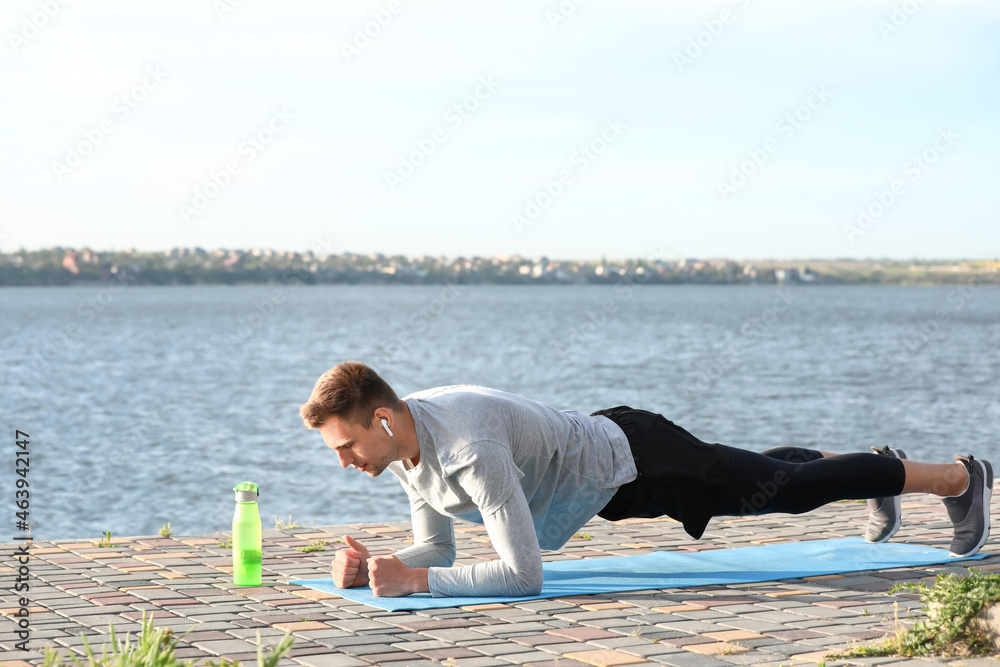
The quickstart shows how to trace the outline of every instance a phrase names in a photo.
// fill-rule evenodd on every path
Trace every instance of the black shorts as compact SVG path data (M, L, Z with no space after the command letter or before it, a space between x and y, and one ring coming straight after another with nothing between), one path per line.
M718 489L729 478L733 457L730 448L720 444L705 443L659 414L626 406L620 406L592 413L605 416L617 424L626 435L639 473L636 479L620 487L598 516L614 521L626 518L650 518L667 515L682 523L686 532L696 539L700 538L714 513L719 499Z

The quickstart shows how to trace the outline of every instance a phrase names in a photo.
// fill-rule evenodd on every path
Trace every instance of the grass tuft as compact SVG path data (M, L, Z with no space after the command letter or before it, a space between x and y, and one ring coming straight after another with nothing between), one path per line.
M43 667L194 667L195 659L181 660L175 656L178 640L169 628L154 628L153 619L143 612L141 633L134 642L130 633L121 638L116 634L113 623L109 627L109 642L102 645L99 656L91 646L86 636L82 636L84 643L85 656L83 660L74 656L65 662L61 657L60 651L49 646L45 648ZM257 634L258 654L258 667L275 667L291 649L294 639L288 632L265 656L259 630ZM210 667L237 667L241 663L223 658L215 658L201 664Z
M296 529L301 528L300 524L297 521L293 520L291 515L289 515L287 523L283 520L276 516L275 519L275 529L287 530L288 529Z
M111 542L111 535L110 531L103 531L103 538L99 541L90 543L94 546L101 548L111 548L119 546L121 542Z
M299 547L296 549L299 551L308 553L311 552L321 551L325 551L325 547L331 543L326 540L315 540L307 546Z
M161 525L159 532L160 537L170 538L172 534L172 526L170 520L165 524Z
M727 647L719 651L719 655L730 655L739 652L742 647L738 642L734 642L731 646L727 646Z
M946 573L938 574L932 587L923 582L905 582L894 585L889 592L915 591L923 604L922 610L927 617L908 629L900 629L898 619L896 635L875 644L852 647L847 653L825 656L831 658L890 656L910 657L935 655L968 657L992 654L993 648L989 633L984 624L975 620L986 606L1000 603L1000 574L984 574L978 570L970 570L969 576Z

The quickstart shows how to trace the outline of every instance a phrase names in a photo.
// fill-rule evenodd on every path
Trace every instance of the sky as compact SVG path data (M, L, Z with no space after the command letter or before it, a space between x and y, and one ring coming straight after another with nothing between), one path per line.
M61 246L156 251L174 247L241 248L452 256L650 257L962 259L1000 257L997 211L1000 4L983 0L798 2L626 0L612 2L387 0L320 2L297 0L5 0L0 13L0 251Z

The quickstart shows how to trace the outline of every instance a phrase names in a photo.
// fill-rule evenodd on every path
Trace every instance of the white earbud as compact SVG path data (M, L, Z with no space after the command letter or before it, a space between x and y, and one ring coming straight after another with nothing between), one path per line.
M389 427L386 419L381 419L381 423L385 430L391 438L394 435Z

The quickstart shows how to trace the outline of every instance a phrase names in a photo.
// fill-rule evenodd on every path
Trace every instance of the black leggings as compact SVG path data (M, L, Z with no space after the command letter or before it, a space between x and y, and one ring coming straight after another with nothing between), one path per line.
M906 478L902 461L893 457L864 453L851 453L824 458L819 451L796 447L779 447L760 453L730 447L733 458L730 476L718 489L718 502L713 515L741 515L780 512L796 514L803 513L837 500L886 497L900 494Z

